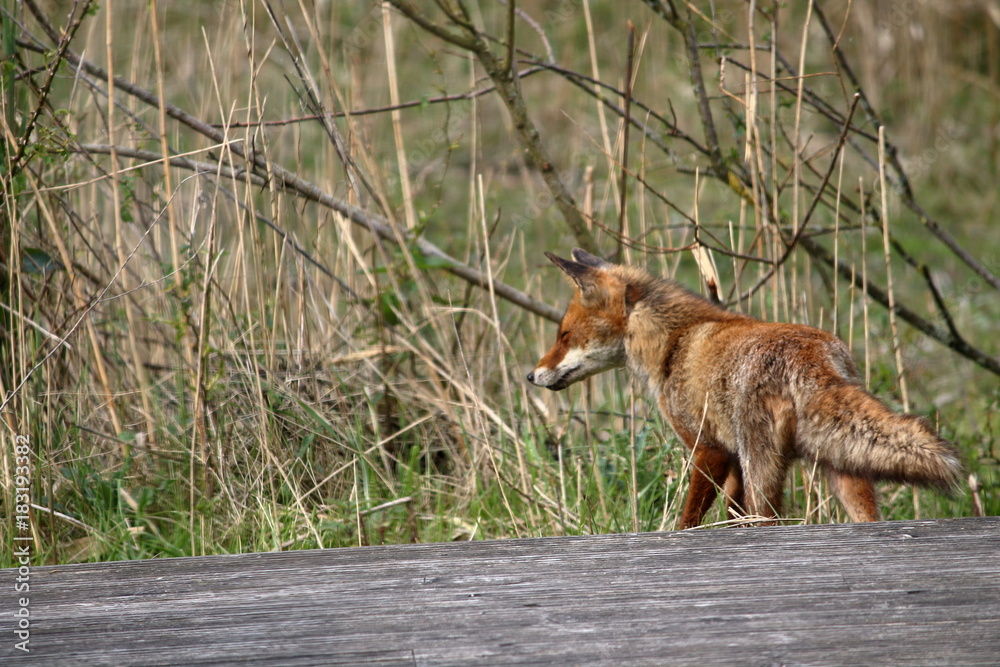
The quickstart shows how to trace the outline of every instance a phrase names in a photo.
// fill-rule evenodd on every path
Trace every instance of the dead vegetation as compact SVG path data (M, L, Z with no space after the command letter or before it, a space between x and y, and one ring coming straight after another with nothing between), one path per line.
M53 562L371 543L670 528L687 471L685 455L645 401L609 379L554 398L525 387L522 374L545 349L567 293L540 254L577 245L698 283L734 308L769 319L805 322L834 331L852 345L872 387L906 409L942 417L942 429L981 464L973 495L925 508L909 489L885 489L888 516L971 514L977 500L995 504L995 461L997 241L984 231L997 194L980 192L997 165L965 166L997 145L995 103L970 108L918 85L950 67L991 100L1000 88L995 62L974 70L973 46L996 55L998 36L988 3L958 3L952 8L823 2L787 9L768 3L635 2L622 17L584 2L347 5L278 3L37 3L3 6L4 139L0 397L7 441L22 433L32 439L32 526L37 549ZM794 484L789 516L810 522L837 518L820 481L803 469ZM980 26L953 54L943 46L957 22ZM11 508L14 460L5 448L3 502Z

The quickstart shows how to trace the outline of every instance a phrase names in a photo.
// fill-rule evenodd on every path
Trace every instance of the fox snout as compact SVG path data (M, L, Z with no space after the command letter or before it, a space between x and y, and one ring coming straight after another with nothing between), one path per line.
M528 381L537 386L559 391L570 385L604 371L625 366L623 345L618 343L594 344L584 347L567 347L559 341L527 376Z
M572 382L567 381L565 374L560 377L556 371L551 369L540 369L536 368L528 373L527 378L528 382L540 387L548 388L553 391L560 391Z

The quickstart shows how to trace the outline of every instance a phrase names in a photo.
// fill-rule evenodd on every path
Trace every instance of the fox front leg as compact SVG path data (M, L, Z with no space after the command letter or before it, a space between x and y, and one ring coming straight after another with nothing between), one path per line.
M729 486L728 478L732 475L741 477L738 464L730 454L722 449L699 443L695 447L688 493L680 522L680 530L698 526L716 498L719 490L724 485Z

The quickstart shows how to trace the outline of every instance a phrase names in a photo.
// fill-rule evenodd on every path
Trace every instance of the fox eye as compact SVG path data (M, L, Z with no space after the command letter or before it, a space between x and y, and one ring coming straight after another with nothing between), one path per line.
M559 338L560 341L564 341L564 342L568 340L570 332L567 330L565 330L560 333Z

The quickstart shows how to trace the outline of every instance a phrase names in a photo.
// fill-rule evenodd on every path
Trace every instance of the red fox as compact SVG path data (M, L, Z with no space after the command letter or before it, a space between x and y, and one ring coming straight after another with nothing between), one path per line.
M626 367L632 376L647 387L679 438L693 451L693 468L688 496L680 519L680 528L697 527L723 484L730 508L772 520L780 516L786 473L794 457L814 461L823 469L833 492L854 522L879 520L874 481L893 480L950 490L958 488L963 468L956 448L938 436L925 418L893 412L861 386L856 366L846 345L830 333L804 325L764 322L747 315L733 313L698 296L672 281L655 277L640 269L612 264L579 249L572 250L573 261L545 253L578 287L562 321L556 343L527 376L528 382L557 391L604 370Z

